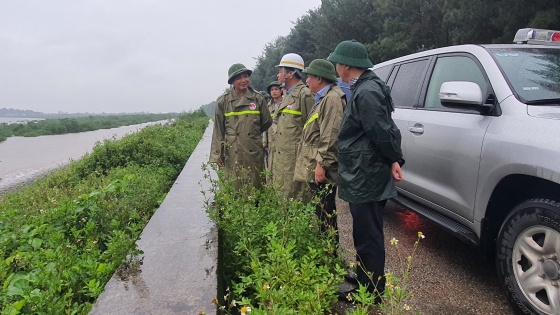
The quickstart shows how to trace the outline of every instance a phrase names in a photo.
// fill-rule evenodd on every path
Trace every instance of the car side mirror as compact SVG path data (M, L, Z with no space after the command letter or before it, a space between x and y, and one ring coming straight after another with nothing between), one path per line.
M454 108L467 109L467 108L474 109L478 108L481 109L483 105L482 93L479 85L473 82L461 81L453 81L449 82L444 82L441 86L439 94L439 98L442 105L446 107Z

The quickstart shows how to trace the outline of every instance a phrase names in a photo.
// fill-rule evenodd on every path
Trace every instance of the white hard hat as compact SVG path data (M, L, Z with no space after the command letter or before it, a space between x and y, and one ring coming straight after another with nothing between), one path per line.
M278 68L279 67L288 67L297 69L302 70L304 70L304 63L303 59L300 55L293 53L288 53L283 56L279 65L275 66Z

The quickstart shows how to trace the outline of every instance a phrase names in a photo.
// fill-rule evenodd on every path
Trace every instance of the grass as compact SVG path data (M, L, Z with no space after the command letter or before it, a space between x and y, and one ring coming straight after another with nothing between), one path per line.
M0 197L0 314L87 314L106 283L118 267L124 263L134 263L133 257L139 255L135 242L146 223L162 201L190 155L197 145L209 121L201 110L193 113L182 115L174 124L152 126L118 140L110 139L96 145L92 152L81 159L27 187Z

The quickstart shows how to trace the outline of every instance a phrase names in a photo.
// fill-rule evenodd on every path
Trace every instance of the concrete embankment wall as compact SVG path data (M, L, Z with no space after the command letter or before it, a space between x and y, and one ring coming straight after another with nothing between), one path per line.
M139 248L144 252L144 259L138 270L134 270L124 273L116 273L107 284L104 291L97 301L90 313L94 315L125 314L198 314L201 310L208 314L216 314L216 308L210 303L217 293L218 233L214 223L207 216L204 206L204 197L200 190L208 191L210 185L209 181L203 179L205 172L201 170L202 164L208 161L213 123L211 121L201 141L191 156L160 207L152 217L142 233L141 238L137 243Z

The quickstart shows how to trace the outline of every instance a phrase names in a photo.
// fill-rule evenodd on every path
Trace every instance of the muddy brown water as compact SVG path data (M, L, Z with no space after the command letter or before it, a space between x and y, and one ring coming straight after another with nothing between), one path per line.
M113 137L119 138L127 134L133 133L147 126L159 123L164 123L165 121L155 122L79 133L33 137L10 137L5 141L0 143L0 184L0 193L13 190L22 184L26 184L51 171L65 165L71 161L78 159L88 152L92 152L91 151L96 142Z

